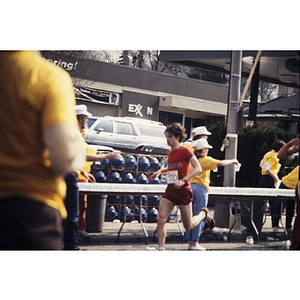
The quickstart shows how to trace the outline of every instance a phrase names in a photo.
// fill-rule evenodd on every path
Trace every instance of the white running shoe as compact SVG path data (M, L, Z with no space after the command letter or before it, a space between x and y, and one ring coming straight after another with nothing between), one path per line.
M78 236L86 238L90 237L90 236L87 232L83 230L79 230L78 232Z
M195 246L189 245L188 248L188 250L193 250L204 251L207 249L203 247L198 244Z

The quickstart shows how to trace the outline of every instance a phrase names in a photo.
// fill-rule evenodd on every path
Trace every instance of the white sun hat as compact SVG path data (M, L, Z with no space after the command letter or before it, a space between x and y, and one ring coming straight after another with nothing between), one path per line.
M204 148L212 149L213 148L212 146L208 144L207 139L203 138L201 139L199 139L195 141L193 141L192 146L195 150L200 150Z
M82 104L83 105L77 105L73 107L76 113L76 115L84 115L88 117L92 116L92 114L87 111L87 106Z
M194 128L192 131L192 136L201 135L211 135L211 131L210 133L205 126L201 126Z

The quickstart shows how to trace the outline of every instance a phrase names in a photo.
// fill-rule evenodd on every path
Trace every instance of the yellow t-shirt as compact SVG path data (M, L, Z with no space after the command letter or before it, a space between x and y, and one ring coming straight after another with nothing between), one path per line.
M185 146L187 147L193 152L194 152L194 148L192 146L193 142L190 143Z
M277 153L276 155L275 151L271 150L265 154L261 163L261 166L263 166L266 162L270 164L271 165L270 172L271 170L273 174L277 175L279 171L280 166L279 164L279 160L277 157ZM264 175L268 175L268 173L261 168L261 174Z
M72 82L68 73L60 67L55 66L44 60L39 52L21 51L0 51L0 137L0 199L18 196L28 197L44 203L60 211L63 218L67 217L64 202L66 187L63 177L56 175L49 167L49 163L42 137L43 129L59 124L68 124L78 126L73 106L75 105L75 99Z
M202 168L202 172L196 176L191 179L190 181L191 185L193 183L201 184L205 186L207 190L207 192L209 192L210 176L210 171L216 169L216 168L218 164L219 160L213 158L209 156L205 156L198 159L199 163L200 164Z
M88 161L87 160L85 164L84 171L86 171L88 173L90 172L90 168L93 163L94 162ZM87 154L96 154L97 152L97 150L92 148L90 148L89 149L88 144L86 144L87 150ZM80 173L80 172L78 172L78 180L82 180L87 179L82 175Z
M295 189L299 179L299 166L295 167L290 173L283 177L281 181L282 181L282 183L290 189Z

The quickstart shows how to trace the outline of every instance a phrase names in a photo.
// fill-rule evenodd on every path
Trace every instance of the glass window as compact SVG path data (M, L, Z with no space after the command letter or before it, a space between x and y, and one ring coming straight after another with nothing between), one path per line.
M102 133L103 132L113 133L113 122L108 120L101 120L94 129L96 131L102 129Z
M120 122L115 123L117 124L117 134L122 134L131 135L131 133L130 128L128 123Z
M127 124L130 126L131 132L132 135L137 136L136 130L132 124L130 123Z
M139 129L141 133L141 135L148 136L158 137L165 138L165 133L164 135L165 128L153 127L141 124L138 124L137 126Z
M98 118L88 118L87 125L89 129L93 124L94 124L97 119Z

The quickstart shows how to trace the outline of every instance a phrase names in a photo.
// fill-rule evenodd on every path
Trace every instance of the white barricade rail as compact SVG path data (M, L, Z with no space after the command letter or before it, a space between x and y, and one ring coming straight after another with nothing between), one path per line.
M240 198L249 197L251 202L250 212L251 218L251 222L257 234L257 242L259 242L259 233L253 219L253 203L254 199L259 199L266 200L269 198L281 198L281 207L283 199L289 199L291 200L295 198L295 190L287 189L263 188L250 188L228 187L210 187L209 195L213 197L217 197ZM109 183L82 183L78 183L80 193L89 194L119 195L161 195L164 193L167 186L166 184L141 184ZM146 237L146 244L148 244L148 235L142 221L140 216L140 222ZM125 223L125 217L118 234L118 240L119 242L120 233ZM228 233L228 240L230 240L230 234L234 224L233 224ZM282 222L280 214L280 220L287 237L287 232ZM179 228L183 236L183 232L180 227L179 222L178 224ZM140 207L141 205L141 200L140 201Z
M295 197L295 192L294 190L286 189L264 188L249 188L227 187L210 187L209 193L210 194L208 195L233 196L237 197L241 196L246 197L287 197Z
M167 186L166 184L134 184L112 183L82 183L78 183L80 193L93 194L131 194L129 195L138 194L163 194ZM285 197L289 198L291 197L295 197L295 191L290 189L261 188L249 188L227 187L210 187L209 195L214 196L224 196L241 197L239 196L248 197Z
M155 195L164 193L167 185L163 184L136 184L130 183L132 184L118 183L78 183L79 188L79 192L89 194L106 194L104 195L117 194L124 195L128 194L132 195L147 194L151 194Z

